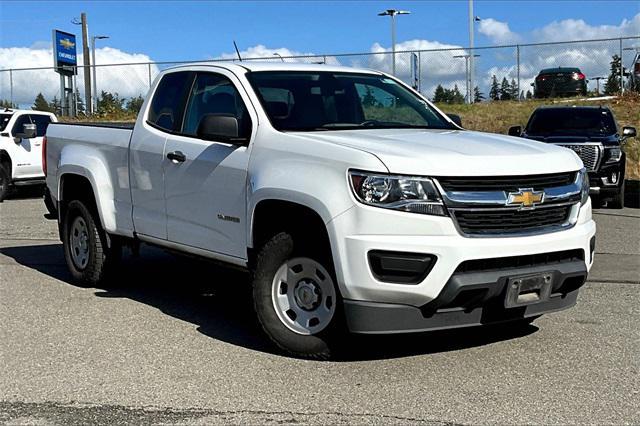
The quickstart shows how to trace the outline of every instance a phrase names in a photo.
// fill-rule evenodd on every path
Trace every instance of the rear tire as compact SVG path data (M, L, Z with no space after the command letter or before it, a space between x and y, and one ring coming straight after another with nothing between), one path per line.
M5 164L0 164L0 203L8 196L9 192L10 183L11 179L6 167Z
M624 181L623 181L618 191L612 200L608 202L608 207L616 209L621 209L624 207L625 189L625 185Z
M121 247L114 243L110 249L108 246L106 233L101 228L98 217L82 201L74 200L68 204L63 224L63 245L66 263L74 279L85 286L95 286L102 283L119 259L121 255Z
M263 330L276 346L293 356L310 359L322 360L331 358L335 353L335 345L338 337L344 329L339 319L341 304L335 282L331 260L322 260L325 256L295 251L293 236L283 232L274 236L261 248L257 257L253 281L253 293L254 307Z

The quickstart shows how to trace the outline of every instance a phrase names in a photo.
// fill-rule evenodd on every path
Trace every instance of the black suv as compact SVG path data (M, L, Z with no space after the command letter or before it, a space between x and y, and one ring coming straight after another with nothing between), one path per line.
M632 127L624 127L620 133L612 112L608 107L572 107L568 106L556 107L542 106L534 111L524 129L520 126L510 127L508 134L514 136L518 136L563 146L573 150L581 159L589 174L593 206L598 207L605 201L609 201L608 207L622 208L624 204L624 183L626 154L621 150L625 139L636 136L636 129Z
M587 80L585 75L581 72L579 68L559 67L557 68L542 69L536 77L534 83L530 84L534 87L534 98L543 98L564 96L587 95Z

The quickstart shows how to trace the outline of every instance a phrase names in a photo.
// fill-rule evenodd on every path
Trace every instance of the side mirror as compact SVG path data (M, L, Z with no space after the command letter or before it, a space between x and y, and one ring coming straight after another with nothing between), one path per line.
M22 132L17 133L13 136L16 138L24 139L28 139L35 138L37 133L37 129L36 124L32 124L28 123L23 125L23 129Z
M456 114L447 114L448 117L456 124L461 127L462 127L462 122L460 116Z
M246 138L240 138L239 131L239 125L238 120L235 116L228 114L222 114L212 113L203 116L198 126L196 134L201 139L218 141L241 144L246 143Z
M518 136L518 137L522 135L522 127L520 126L511 126L508 131L508 135L513 136Z
M637 133L635 127L629 127L631 126L627 127L623 127L622 137L625 139L629 138L636 137Z

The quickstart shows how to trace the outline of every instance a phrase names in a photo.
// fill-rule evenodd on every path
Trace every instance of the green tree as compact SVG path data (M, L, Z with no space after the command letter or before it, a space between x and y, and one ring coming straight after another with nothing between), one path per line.
M50 104L49 105L49 110L54 113L58 115L61 115L62 111L62 107L61 102L57 97L58 96L54 96L54 97Z
M511 79L510 86L511 89L510 94L512 100L517 100L519 97L519 92L517 82L514 80L516 79Z
M438 103L445 102L447 101L446 96L445 90L440 83L439 83L434 92L433 101L433 102Z
M449 102L449 103L456 104L463 104L465 100L465 98L459 90L457 84L455 84L453 90L450 91Z
M490 99L494 101L500 99L500 88L497 79L495 75L493 75L491 84L489 94Z
M9 100L4 99L0 99L0 108L9 108L14 109L18 108L18 105L13 103Z
M137 114L140 110L144 101L143 95L139 95L131 98L126 102L125 108L128 113ZM378 105L375 98L371 93L371 97L374 103L370 104L365 104L365 101L370 102L372 100L366 97L371 92L371 88L367 86L367 93L363 99L363 106L370 106L372 107Z
M503 79L501 83L499 92L500 100L505 101L503 100L508 100L512 99L511 95L512 91L511 90L511 86L505 76Z
M46 99L42 93L38 93L31 108L33 110L42 111L53 112L53 111L50 104Z
M478 86L475 86L474 91L473 98L473 102L476 103L483 101L485 98L484 93L481 92Z
M616 54L614 54L610 63L610 74L608 77L604 87L604 93L607 95L613 95L617 94L621 91L620 82L621 58Z
M97 110L98 114L102 115L115 114L120 114L124 112L123 104L125 100L119 97L118 93L112 93L105 91L101 91L101 95L97 102Z

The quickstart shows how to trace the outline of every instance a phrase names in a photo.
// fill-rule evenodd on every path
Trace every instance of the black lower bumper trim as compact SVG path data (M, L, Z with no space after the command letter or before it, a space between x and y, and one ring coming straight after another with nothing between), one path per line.
M438 298L422 307L394 304L349 300L344 301L347 324L351 332L369 334L385 334L439 330L503 322L522 319L569 308L575 304L579 289L586 282L587 273L584 261L573 261L551 265L459 274L452 275ZM506 285L510 277L551 271L554 283L549 299L532 304L510 308L505 308Z

